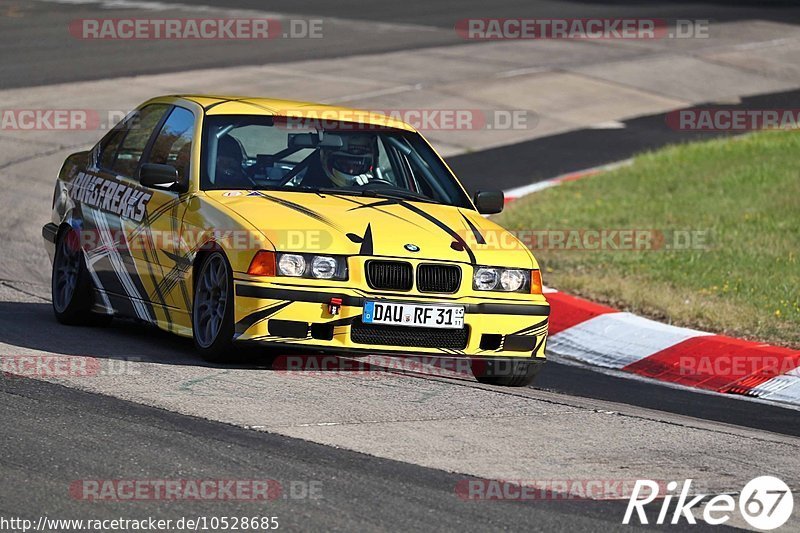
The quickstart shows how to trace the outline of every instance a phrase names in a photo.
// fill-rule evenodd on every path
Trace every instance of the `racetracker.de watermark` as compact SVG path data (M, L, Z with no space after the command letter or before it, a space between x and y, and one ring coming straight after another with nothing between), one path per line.
M671 22L664 19L637 18L469 18L459 20L455 25L455 31L461 38L469 40L540 40L551 39L604 40L637 40L709 38L709 20L676 20Z
M0 357L0 376L11 378L17 377L38 378L44 379L51 378L92 378L106 376L133 376L141 374L137 364L140 359L123 359L99 358L84 356L52 355L6 355Z
M310 130L319 129L331 131L379 131L395 129L392 121L400 121L420 131L459 131L494 130L505 131L534 129L538 123L538 115L532 111L520 109L414 108L383 108L366 110L348 109L284 109L279 111L274 119L275 126L291 130Z
M333 131L381 131L395 129L391 121L401 121L420 131L514 131L531 130L539 124L539 117L535 112L523 109L409 108L385 108L368 110L280 110L273 119L275 127L280 129L306 131L319 129ZM127 117L129 111L80 108L7 108L0 110L0 130L11 131L106 131ZM132 122L129 127L136 128L139 124Z
M472 249L503 252L527 248L534 251L615 252L682 251L709 251L712 247L712 231L703 229L647 229L613 228L596 229L576 228L493 230L475 228L454 230L460 240ZM262 231L218 228L213 230L156 230L140 231L133 235L121 229L99 231L90 229L69 232L67 245L74 249L92 250L109 249L137 251L157 249L175 249L198 250L220 245L227 249L238 250L258 249L270 243L278 250L300 250L320 252L329 252L338 243L338 234L326 230L310 229L266 229ZM244 196L242 191L232 191L224 195ZM110 199L107 208L114 210ZM100 207L104 209L105 202L99 202Z
M544 229L532 228L533 229L497 230L458 230L459 234L465 243L472 248L483 250L505 251L518 249L522 246L534 251L573 251L594 252L603 251L626 252L667 251L705 251L711 248L711 230L697 229L595 228L552 228Z
M722 108L697 108L678 110L667 113L665 120L669 128L679 131L726 132L764 130L792 130L800 128L800 108L746 109Z
M71 231L67 237L67 245L73 251L78 249L100 251L108 250L127 251L149 251L155 249L171 249L200 250L216 248L218 245L230 250L244 250L259 249L267 245L265 237L279 250L329 251L333 243L333 234L325 230L292 229L280 230L228 230L221 228L210 230L194 230L185 228L181 231L157 230L137 231L135 235L125 230L117 229L100 231L87 229Z
M783 357L754 353L742 355L690 356L681 356L678 360L679 375L686 377L731 376L745 376L757 374L767 376L773 376L782 375L796 369L800 364L800 356L792 356L788 355Z
M480 358L425 356L401 356L397 357L373 356L368 359L351 359L330 355L285 355L277 357L272 364L272 372L295 377L321 377L325 378L350 377L390 377L394 375L411 373L450 378L472 379L474 372L485 370L486 362Z
M107 129L121 120L126 116L126 112L110 112L105 113L92 109L64 109L28 108L26 109L1 109L0 114L0 130L7 131L73 131L102 130Z
M456 495L463 501L497 501L501 500L514 501L562 500L615 500L628 499L634 492L637 479L509 479L505 480L493 479L464 479L457 482L455 489Z
M110 129L131 114L128 110L112 109L67 108L6 108L0 110L0 130L9 131L104 131ZM141 127L140 121L132 120L125 125L127 129L135 130Z
M265 40L281 38L306 39L323 38L323 19L315 19L229 18L88 18L72 20L69 25L69 32L74 38L84 40L260 40Z
M323 498L323 484L321 480L297 480L281 481L274 479L83 479L73 481L68 488L69 495L74 499L92 502L157 501L247 501L258 502L282 499L301 500L317 500Z

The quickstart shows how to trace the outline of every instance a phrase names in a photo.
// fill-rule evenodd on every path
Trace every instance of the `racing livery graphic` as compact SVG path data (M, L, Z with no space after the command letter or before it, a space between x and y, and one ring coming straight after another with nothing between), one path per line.
M537 262L527 247L484 216L503 209L503 193L479 190L471 199L439 156L415 129L383 115L367 114L360 123L330 120L338 112L352 117L352 109L278 100L195 96L172 96L152 99L127 116L91 150L70 155L61 169L54 193L52 218L42 231L53 264L52 288L55 317L68 324L102 324L116 315L135 318L193 339L197 350L209 360L224 362L237 342L257 342L284 348L308 348L336 353L428 354L471 358L477 379L487 383L518 386L532 382L544 360L549 311Z
M81 172L70 184L70 195L73 200L88 206L112 212L118 216L132 219L138 222L142 221L147 203L153 195L146 191L117 181L108 180Z

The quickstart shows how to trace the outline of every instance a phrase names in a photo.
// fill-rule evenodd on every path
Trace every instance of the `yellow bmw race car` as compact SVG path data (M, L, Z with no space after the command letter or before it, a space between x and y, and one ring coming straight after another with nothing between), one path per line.
M284 348L304 348L335 353L423 354L471 358L479 382L517 386L531 383L544 360L549 311L536 258L514 236L481 215L500 212L504 202L502 191L478 191L471 200L448 167L421 135L408 125L384 115L322 105L269 99L187 96L158 97L143 104L105 135L93 149L68 156L61 170L54 190L52 218L42 231L53 264L52 303L58 321L69 324L101 324L117 315L139 319L193 340L198 351L207 359L220 362L229 356L235 342L256 342Z

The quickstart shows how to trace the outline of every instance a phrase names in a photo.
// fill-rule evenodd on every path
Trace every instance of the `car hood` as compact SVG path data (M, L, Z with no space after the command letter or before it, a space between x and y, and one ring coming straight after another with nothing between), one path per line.
M531 268L537 267L529 251L510 233L473 210L423 202L343 195L285 191L207 191L206 195L244 218L271 241L277 250L348 255L366 255L452 261L479 264Z

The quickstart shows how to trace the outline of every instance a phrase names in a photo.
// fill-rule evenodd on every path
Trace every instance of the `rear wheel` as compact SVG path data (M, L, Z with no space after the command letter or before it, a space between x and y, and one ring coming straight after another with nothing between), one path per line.
M192 317L194 343L203 358L211 362L220 362L232 358L231 350L233 342L234 328L234 306L232 273L226 257L218 250L204 258L195 287Z
M91 283L88 270L85 263L77 232L70 228L60 232L56 242L56 249L53 264L51 283L51 294L54 313L57 320L62 324L73 325L95 326L106 325L113 319L113 315L95 313L91 311L94 302Z
M471 367L473 375L480 383L492 385L519 387L531 385L539 373L543 364L542 360L520 359L481 359L477 358L471 360Z

